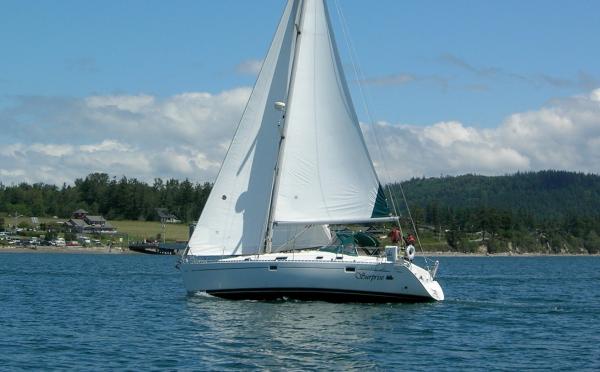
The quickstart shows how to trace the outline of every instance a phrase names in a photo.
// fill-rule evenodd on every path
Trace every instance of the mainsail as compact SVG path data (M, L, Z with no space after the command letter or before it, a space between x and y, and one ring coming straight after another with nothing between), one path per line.
M220 171L189 244L189 255L234 255L259 253L263 249L268 223L274 223L273 248L290 246L283 243L291 239L298 243L295 248L325 245L330 237L326 224L348 221L363 221L388 215L387 205L367 151L344 77L325 5L322 0L289 0L287 4L255 86ZM274 102L286 102L285 116L275 108ZM283 132L285 138L279 147ZM305 229L306 235L299 237ZM273 212L269 219L271 205Z

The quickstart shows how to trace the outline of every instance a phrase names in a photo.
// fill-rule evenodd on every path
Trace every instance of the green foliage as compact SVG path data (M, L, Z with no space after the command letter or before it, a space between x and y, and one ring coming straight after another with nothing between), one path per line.
M40 233L42 232L36 231L22 231L21 233L20 231L18 235L24 237L39 237L44 234Z
M595 230L591 230L588 234L585 240L584 245L585 249L590 253L592 254L596 254L600 253L600 237L596 232Z
M49 241L52 240L56 239L58 237L58 233L57 232L53 230L50 230L45 233L45 239Z
M448 213L448 209L489 209L499 211L508 211L526 221L534 220L538 223L547 220L563 219L572 216L586 217L597 216L600 210L600 175L548 170L537 172L517 173L513 175L491 177L475 175L466 175L454 177L428 178L414 178L401 184L410 203L426 209L429 220L433 223L434 215L442 217ZM392 184L392 189L397 199L401 200L399 184Z
M16 227L24 229L28 229L32 226L27 222L23 221L17 224L19 225Z
M173 179L165 181L156 178L152 186L133 178L110 178L106 173L93 173L82 179L76 179L73 186L64 184L61 188L56 186L38 183L30 185L24 183L13 186L5 186L0 183L0 212L11 213L16 213L28 216L58 216L62 218L69 218L72 212L80 208L87 210L91 214L99 214L110 220L158 220L155 208L166 208L185 222L196 220L199 216L211 190L212 185L208 183L200 184L194 184L187 180L181 181Z
M65 232L64 235L64 240L68 242L69 241L74 241L78 238L77 237L75 233L68 232Z
M512 238L511 239L513 244L514 252L517 253L531 252L534 253L542 253L542 246L539 239L537 232L530 232L524 229L513 230Z
M492 254L505 253L509 251L507 243L505 241L497 239L489 239L486 244L488 253Z
M478 251L479 246L478 242L466 240L463 242L462 250L463 248L463 253L477 253Z
M494 177L471 175L435 178L417 178L401 183L411 207L412 216L419 231L426 231L433 237L428 243L431 249L449 249L459 252L473 252L485 245L490 253L514 252L571 253L600 253L600 176L596 175L561 171L541 171ZM93 173L84 178L75 180L73 185L22 184L7 186L0 183L0 212L7 216L15 215L68 218L74 210L81 208L93 214L99 214L110 220L158 221L155 208L166 208L186 223L198 219L211 190L212 184L195 184L189 181L155 179L151 185L133 178L122 177L118 179L103 173ZM393 184L389 186L396 200L401 200L400 184ZM403 225L412 228L406 210L400 209ZM0 217L0 228L12 219ZM55 226L45 226L46 230L61 231ZM155 227L152 234L138 233L144 237L155 236ZM171 238L169 229L165 237ZM404 209L404 203L398 204Z
M446 229L447 245L454 251L470 251L477 248L466 245L476 235L492 254L511 251L528 252L563 253L598 252L600 248L597 243L596 231L600 231L600 176L562 171L542 171L495 177L471 175L451 177L412 179L401 184L407 199L411 204L411 211L417 225L435 231ZM400 184L391 184L391 190L397 200L401 200ZM401 202L400 215L408 216Z

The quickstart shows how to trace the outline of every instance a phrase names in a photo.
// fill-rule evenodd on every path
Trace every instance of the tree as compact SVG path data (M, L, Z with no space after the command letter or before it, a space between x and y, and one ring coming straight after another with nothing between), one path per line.
M73 241L77 239L76 234L75 234L71 232L66 232L65 231L64 236L65 241Z
M591 254L595 254L600 253L600 237L596 232L595 230L591 230L587 235L584 241L584 248Z
M28 222L24 221L22 221L18 223L18 228L27 229L29 229L31 226Z
M450 229L446 231L446 239L449 246L455 251L462 251L464 246L465 236L464 232L459 229Z
M58 237L58 233L56 231L52 230L48 230L45 234L45 239L49 241L54 240Z

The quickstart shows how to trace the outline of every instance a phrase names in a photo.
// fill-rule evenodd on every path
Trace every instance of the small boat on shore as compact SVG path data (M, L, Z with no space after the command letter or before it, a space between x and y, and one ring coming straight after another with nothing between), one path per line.
M128 248L133 251L141 253L151 254L174 255L178 254L186 248L187 242L162 243L158 242L135 242L128 245Z

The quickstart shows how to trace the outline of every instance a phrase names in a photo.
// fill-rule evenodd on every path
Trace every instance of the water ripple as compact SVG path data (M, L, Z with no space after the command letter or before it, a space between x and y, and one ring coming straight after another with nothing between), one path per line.
M599 338L596 321L600 316L599 257L534 258L494 257L482 258L460 257L442 258L439 277L448 297L445 302L422 304L336 304L287 300L267 302L253 301L228 301L202 294L188 295L183 291L180 275L174 269L174 257L110 255L4 254L0 256L0 369L13 370L115 369L120 370L199 370L278 369L299 370L327 369L338 370L502 370L547 369L600 370Z

